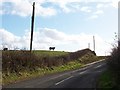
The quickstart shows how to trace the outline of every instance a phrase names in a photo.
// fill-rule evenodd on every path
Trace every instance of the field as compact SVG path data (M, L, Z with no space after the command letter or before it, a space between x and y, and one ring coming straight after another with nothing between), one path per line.
M60 56L69 54L69 52L59 51L54 51L42 50L35 50L32 52L40 56L46 56L44 55L49 56Z

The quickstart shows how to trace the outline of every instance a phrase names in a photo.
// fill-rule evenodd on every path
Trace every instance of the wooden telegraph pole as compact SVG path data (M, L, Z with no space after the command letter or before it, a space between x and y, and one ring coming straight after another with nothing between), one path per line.
M32 47L33 35L34 23L34 19L35 7L35 2L33 2L33 10L32 14L31 27L31 33L30 46L30 52L32 52Z
M90 50L90 43L88 43L88 47Z
M95 36L93 36L93 49L95 53Z

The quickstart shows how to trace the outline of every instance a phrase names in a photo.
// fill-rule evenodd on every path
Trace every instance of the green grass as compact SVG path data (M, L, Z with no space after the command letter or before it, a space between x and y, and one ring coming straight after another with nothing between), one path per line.
M33 52L38 55L41 56L60 56L69 54L69 52L59 51L55 51L43 50L34 50Z
M69 64L59 66L57 67L47 68L49 67L43 68L39 68L35 71L28 71L20 72L20 75L19 75L15 73L10 73L10 75L8 76L4 75L3 73L2 77L3 75L3 85L6 84L12 83L26 79L27 79L39 76L39 77L47 74L55 73L65 71L79 68L83 66L83 65L78 62L80 61L72 61L68 63Z
M98 88L103 88L100 90L105 90L105 88L112 88L116 85L114 76L110 70L105 71L101 76L100 76L98 84Z

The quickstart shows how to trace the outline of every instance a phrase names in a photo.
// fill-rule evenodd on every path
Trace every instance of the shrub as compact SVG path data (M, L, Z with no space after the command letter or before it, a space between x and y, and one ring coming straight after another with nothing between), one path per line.
M117 85L115 85L120 87L120 40L118 43L118 46L113 48L111 54L111 55L108 59L108 65L110 70L114 73L116 80Z

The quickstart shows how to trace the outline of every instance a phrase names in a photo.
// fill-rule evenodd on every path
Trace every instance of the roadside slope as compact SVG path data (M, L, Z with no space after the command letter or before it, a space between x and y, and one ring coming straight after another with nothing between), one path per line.
M9 51L3 52L3 64L2 62L3 70L2 78L3 80L3 85L6 84L12 83L23 80L30 78L32 78L38 76L42 76L48 74L70 70L80 68L86 64L92 62L99 60L104 57L100 57L96 56L94 52L88 49L84 49L76 52L68 53L63 55L57 56L48 56L44 55L41 57L40 55L33 53L32 54L27 51L17 51L17 53L16 55L16 51Z
M26 80L12 84L3 86L3 88L96 88L96 82L99 76L106 68L106 61L104 60L100 60L102 61L95 62L85 66L86 67L84 67L80 69L73 70L62 72L59 73L46 75L41 77L37 77L32 79Z

